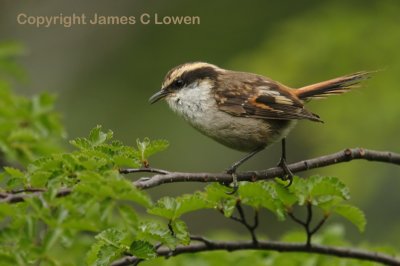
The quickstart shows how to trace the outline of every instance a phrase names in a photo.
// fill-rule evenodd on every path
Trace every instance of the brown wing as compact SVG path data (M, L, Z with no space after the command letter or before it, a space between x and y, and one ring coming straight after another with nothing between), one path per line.
M306 110L302 102L291 92L289 88L272 80L255 74L229 71L227 70L219 80L215 90L215 97L219 109L230 114L235 116L250 117L264 119L279 119L283 120L302 119L307 119L315 121L321 121L318 116Z

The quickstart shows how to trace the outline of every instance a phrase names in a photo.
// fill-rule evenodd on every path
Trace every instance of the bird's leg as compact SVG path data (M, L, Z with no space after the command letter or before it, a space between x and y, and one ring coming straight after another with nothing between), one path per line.
M286 140L284 137L281 142L282 151L280 160L278 164L278 166L282 168L284 170L285 174L286 175L282 178L285 180L289 180L289 182L287 186L288 187L292 184L293 180L293 176L294 176L290 169L288 167L286 160Z
M257 149L249 153L238 161L236 162L232 165L226 170L226 173L232 175L232 180L233 188L232 192L226 193L229 194L234 194L238 189L238 184L236 172L237 168L249 159L262 150L264 149L262 148L257 148Z

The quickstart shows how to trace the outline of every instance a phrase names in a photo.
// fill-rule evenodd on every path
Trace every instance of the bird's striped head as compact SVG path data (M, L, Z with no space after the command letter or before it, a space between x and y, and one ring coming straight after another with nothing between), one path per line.
M199 85L200 82L215 82L218 76L219 72L225 71L224 70L214 65L208 63L202 62L194 62L190 63L186 63L173 68L166 75L162 84L161 90L155 94L149 99L150 103L154 103L161 99L166 97L171 94L173 94L183 89L189 89Z

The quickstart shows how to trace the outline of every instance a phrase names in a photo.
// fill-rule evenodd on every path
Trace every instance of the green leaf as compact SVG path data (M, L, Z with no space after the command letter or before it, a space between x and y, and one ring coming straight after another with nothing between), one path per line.
M141 142L138 138L137 140L138 156L142 162L147 161L147 160L150 156L154 154L162 151L166 149L169 145L168 141L164 140L153 140L151 141L147 138L146 138L142 141Z
M177 239L173 236L172 236L171 232L165 224L155 221L143 221L139 224L136 239L138 239L146 241L153 241L160 242L165 245L169 248L174 249L178 243L177 244Z
M348 220L352 223L358 228L360 232L363 232L365 228L366 224L366 218L364 213L358 208L352 205L344 204L340 204L342 205L337 206L334 208L334 212L342 216Z
M311 176L307 178L294 177L292 185L288 188L289 192L293 194L297 199L299 205L304 205L306 201L311 203L316 206L323 203L329 202L335 198L339 198L343 200L349 199L349 190L338 178L334 177Z
M127 232L124 230L119 229L115 228L110 228L103 231L97 235L95 237L96 240L103 242L111 246L113 246L120 249L124 249L128 246L126 244Z
M309 177L314 180L313 181L313 186L311 187L310 194L311 198L316 198L320 196L336 196L341 198L347 201L350 197L349 193L349 189L338 178L334 177L321 177L317 176L319 177Z
M151 205L151 201L149 197L145 192L138 189L128 180L119 174L118 171L113 170L107 171L100 174L94 171L85 171L79 172L77 176L81 181L75 186L75 190L83 193L87 193L100 199L104 199L109 197L114 199L127 200L135 202L143 206L147 207Z
M20 188L24 187L25 185L25 183L23 179L19 178L11 178L7 181L6 186L6 188L9 190Z
M132 237L124 230L114 228L110 228L105 230L98 234L95 238L97 242L93 244L90 250L87 255L86 260L87 264L91 265L102 266L109 265L115 260L119 258L125 252L129 250L130 243L132 242Z
M91 142L92 146L96 146L99 145L112 138L113 134L113 132L112 131L108 131L107 133L101 131L102 127L103 126L97 125L96 127L91 130L88 140Z
M188 245L190 242L190 238L187 226L185 222L181 220L178 219L178 220L171 221L171 226L176 238L180 241L180 243L184 245Z
M33 129L29 128L18 128L20 129L16 129L11 132L8 138L8 141L13 142L15 146L17 142L18 143L21 145L25 142L28 143L38 141L40 138L40 134L39 136L38 132Z
M153 140L149 143L151 144L146 147L145 153L144 153L146 158L150 157L152 155L160 152L163 151L168 148L169 144L170 143L166 140L160 139L156 140Z
M98 257L98 253L99 255L100 250L105 244L99 241L92 244L92 245L86 255L86 259L85 260L87 265L101 265L98 261L97 263ZM103 265L105 265L104 262Z
M110 265L113 261L120 257L122 253L122 251L115 247L104 243L100 245L96 255L96 259L93 264L93 265L100 266L106 266Z
M120 168L123 167L127 167L136 168L142 166L137 161L131 158L124 156L117 155L113 157L115 165Z
M203 193L197 192L193 194L187 194L180 197L176 198L177 205L174 217L174 219L181 217L183 214L210 207L210 205L206 200Z
M48 171L42 171L38 170L40 171L36 171L29 176L29 182L32 187L44 187L46 184L48 180L52 175L52 173Z
M294 204L298 202L298 198L289 190L285 183L276 182L275 185L275 189L278 198L281 202L286 208L291 208Z
M226 187L222 185L216 183L208 185L205 189L205 197L207 200L210 207L215 208L223 212L223 214L227 217L231 217L235 209L238 199L235 195L229 195L226 193L227 191Z
M148 213L151 214L163 217L169 220L173 220L175 217L175 215L177 207L177 202L175 198L169 197L164 197L157 201L157 202L153 207L147 210Z
M139 258L146 259L151 259L156 257L158 255L157 254L152 244L146 241L138 240L134 240L136 241L133 241L130 247L130 251L132 254L133 255Z
M24 177L24 173L20 170L16 168L10 167L4 167L4 169L11 177L16 178L22 178Z
M77 148L82 149L89 149L91 146L91 144L87 139L83 138L77 138L75 139L70 141L70 145L71 144Z
M180 197L175 198L167 197L161 198L152 208L148 209L148 213L159 216L163 217L169 220L174 220L180 217L184 214L190 212L201 209L209 208L210 204L205 200L204 194L198 192L193 194L187 194Z
M277 196L276 190L275 189L271 182L241 182L238 192L241 203L254 207L257 210L261 208L265 208L275 213L280 220L284 220L284 211L285 213L284 207L281 203Z

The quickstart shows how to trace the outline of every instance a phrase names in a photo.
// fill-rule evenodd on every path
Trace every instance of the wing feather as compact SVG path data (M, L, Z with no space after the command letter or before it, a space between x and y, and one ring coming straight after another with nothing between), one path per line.
M318 116L305 109L302 102L288 87L269 79L255 74L229 71L227 71L222 79L220 79L218 84L215 88L215 99L220 110L235 116L248 117L263 119L292 120L295 119L307 119L322 122Z

